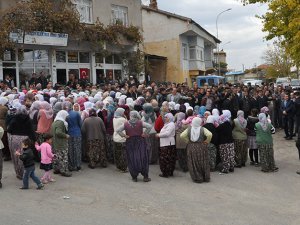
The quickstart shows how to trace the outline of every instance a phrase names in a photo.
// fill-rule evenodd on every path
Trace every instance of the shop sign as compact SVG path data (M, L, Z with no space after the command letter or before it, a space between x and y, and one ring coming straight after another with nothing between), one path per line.
M10 40L17 43L24 44L40 45L57 46L67 46L68 40L68 34L56 33L47 32L37 31L27 33L26 32L24 36L24 32L20 31L21 32L14 32L10 33Z

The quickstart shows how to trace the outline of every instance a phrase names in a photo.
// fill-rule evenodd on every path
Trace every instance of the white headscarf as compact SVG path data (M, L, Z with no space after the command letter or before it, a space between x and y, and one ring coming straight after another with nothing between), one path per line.
M206 123L209 123L214 124L215 123L215 119L214 116L211 115L207 117Z
M258 117L259 121L260 124L263 130L266 131L268 127L268 121L265 113L260 113Z
M192 120L191 127L191 141L193 142L197 142L199 139L201 127L202 121L202 119L198 117L196 117Z
M174 102L169 102L169 108L170 110L174 110L175 108L176 103Z
M5 97L0 97L0 105L4 106L8 103L8 99Z
M36 96L35 94L35 99L39 101L44 101L44 96L41 94L37 94Z
M193 112L193 107L190 106L186 108L186 112L187 114L188 110L192 110Z
M188 103L184 103L184 104L186 108L190 107L190 104Z
M175 106L175 110L178 111L180 110L180 104L176 104Z
M69 114L66 110L60 110L57 114L54 120L54 122L57 121L62 121L64 124L67 131L68 129L68 122L67 124L66 119Z

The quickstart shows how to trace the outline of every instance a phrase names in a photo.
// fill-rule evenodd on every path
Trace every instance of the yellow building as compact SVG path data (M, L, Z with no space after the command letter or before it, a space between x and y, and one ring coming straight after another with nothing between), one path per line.
M153 81L167 81L179 83L186 82L190 83L199 75L204 75L213 72L213 59L214 61L213 51L217 46L217 44L221 42L215 37L190 18L174 14L158 9L155 7L142 6L142 19L144 35L144 52L147 54L146 59L146 72Z

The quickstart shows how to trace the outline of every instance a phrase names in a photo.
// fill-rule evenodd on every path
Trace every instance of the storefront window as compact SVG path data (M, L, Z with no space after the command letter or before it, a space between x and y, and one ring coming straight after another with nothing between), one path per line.
M114 64L121 64L122 62L121 56L117 54L114 54Z
M111 56L107 56L105 59L105 63L108 64L113 64L113 55L109 55Z
M56 62L61 63L65 63L66 61L66 52L62 51L56 51Z
M96 53L95 56L95 62L98 63L103 63L104 62L103 58L104 59L103 55L100 53Z
M8 50L4 52L2 60L5 61L16 61L16 56L15 52L16 51Z
M120 70L114 70L115 81L116 80L121 80L122 75L122 71Z
M22 58L21 57L20 61L27 62L32 62L33 60L33 50L26 49L23 51L23 55L21 56Z
M71 63L78 63L78 52L74 52L70 51L68 53L68 62Z
M90 62L89 57L90 59L89 54L89 52L80 52L79 55L80 63L89 63Z
M48 52L47 50L34 50L34 61L37 62L47 62L49 61Z

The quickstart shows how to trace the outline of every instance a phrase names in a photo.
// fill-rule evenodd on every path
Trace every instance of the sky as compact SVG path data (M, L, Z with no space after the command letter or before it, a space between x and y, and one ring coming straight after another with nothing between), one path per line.
M266 12L268 8L266 4L259 4L243 6L240 0L157 0L159 9L191 18L214 36L217 36L216 25L216 19L218 14L223 11L230 8L233 9L220 15L218 22L219 39L221 40L220 49L224 49L227 54L227 58L228 68L236 71L240 71L244 68L249 69L264 63L262 57L270 42L264 40L266 33L262 32L263 25L262 22L256 15L262 15ZM150 0L142 0L143 4L148 4Z

